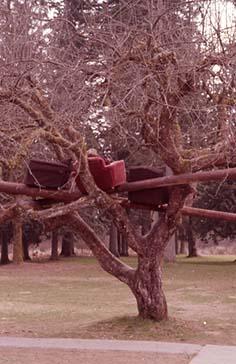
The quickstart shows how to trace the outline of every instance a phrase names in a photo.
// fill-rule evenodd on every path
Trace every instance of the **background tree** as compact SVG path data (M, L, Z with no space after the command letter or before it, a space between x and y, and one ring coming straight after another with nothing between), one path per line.
M0 229L1 247L1 264L9 264L10 262L8 254L8 248L10 241L12 237L12 224L9 222L2 224Z
M210 185L202 184L198 185L198 192L196 198L194 202L194 206L207 209L212 210L222 211L235 213L236 211L235 202L236 204L236 194L235 183L232 181L224 181L221 183L211 183ZM205 241L206 243L209 239L214 241L215 244L218 244L221 239L229 238L234 240L236 231L235 229L235 225L236 224L221 220L217 221L213 219L199 219L193 218L193 227L195 234Z
M59 258L58 249L59 237L59 233L58 229L56 229L52 232L51 241L51 255L50 259L53 260L58 260Z

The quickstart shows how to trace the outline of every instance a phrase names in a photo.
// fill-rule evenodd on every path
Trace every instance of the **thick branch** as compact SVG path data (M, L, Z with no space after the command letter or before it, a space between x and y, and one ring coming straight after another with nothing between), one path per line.
M134 276L135 270L130 267L122 262L113 255L106 247L98 237L96 233L81 217L78 213L68 215L68 223L72 228L77 230L79 234L91 250L96 258L97 258L100 264L105 271L111 274L116 277L121 281L129 285Z
M151 189L159 187L168 186L179 185L190 184L194 182L204 182L220 180L223 181L231 179L236 179L236 168L229 168L225 169L213 171L209 171L193 173L188 173L170 176L167 176L158 178L154 178L142 181L132 182L126 183L119 187L117 191L135 191L147 189Z
M65 216L71 213L73 213L79 210L80 209L85 208L94 204L94 201L90 200L86 198L82 198L80 199L75 201L67 204L66 205L56 206L40 211L32 211L32 210L28 212L28 216L29 216L34 219L38 219L42 220L58 218Z
M39 197L48 198L57 201L68 202L73 201L81 197L83 195L79 192L72 192L60 190L49 190L30 187L29 187L22 183L16 183L10 182L0 181L0 192L16 195L25 195L30 196L34 198Z
M232 213L219 211L203 209L190 207L184 206L181 211L182 214L185 215L194 216L203 218L203 217L207 218L218 219L228 221L232 221L236 222L236 213Z
M164 250L170 238L173 234L175 230L185 201L187 196L191 193L191 186L176 186L171 189L170 194L170 198L169 203L166 207L166 211L160 214L159 218L150 231L145 237L146 242L155 240L156 244L151 247L155 252L157 248L158 254L162 255L164 254Z

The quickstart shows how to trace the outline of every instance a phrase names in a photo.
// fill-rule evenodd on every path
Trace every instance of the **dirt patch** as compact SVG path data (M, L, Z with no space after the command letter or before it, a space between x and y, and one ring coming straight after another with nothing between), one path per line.
M105 351L72 350L32 349L19 349L9 348L5 349L0 348L0 364L23 364L27 363L38 364L76 364L80 363L93 364L101 363L106 364L121 364L125 363L134 364L140 363L151 364L188 364L191 358L186 355L174 355L151 353L136 353L112 351Z

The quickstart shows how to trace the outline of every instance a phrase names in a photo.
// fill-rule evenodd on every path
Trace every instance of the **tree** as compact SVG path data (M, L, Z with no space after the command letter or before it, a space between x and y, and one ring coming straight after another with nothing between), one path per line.
M235 185L234 181L224 181L221 183L213 183L209 185L203 184L199 184L196 198L194 202L194 206L196 207L213 210L222 211L233 213L236 212L235 204L236 200L236 195ZM207 242L209 238L213 240L217 245L219 240L223 238L223 239L227 238L234 239L236 231L235 228L235 224L223 220L217 221L213 219L201 219L193 218L193 228L195 232L199 237Z
M22 236L22 222L21 220L16 218L13 224L13 261L15 264L19 264L23 262L23 255Z
M110 1L101 3L89 2L80 2L80 13L82 20L76 18L70 25L74 30L74 34L83 39L77 48L72 41L69 47L52 47L55 43L51 33L44 45L44 52L35 54L36 64L45 65L40 69L14 75L4 83L0 91L2 114L13 115L14 121L20 113L22 136L11 134L14 146L19 143L25 153L16 153L18 164L26 155L40 150L47 148L59 158L71 156L77 160L80 167L77 172L86 188L87 196L63 206L57 205L39 212L27 212L38 219L45 220L55 228L64 224L77 231L95 255L103 269L113 275L128 286L136 298L139 315L144 318L163 320L168 318L166 299L162 287L162 265L165 247L176 230L186 198L193 192L189 184L170 187L168 206L149 232L143 236L136 229L120 202L97 187L88 169L86 151L86 136L92 129L95 135L102 128L111 129L123 140L131 139L135 143L143 145L144 150L151 150L176 174L213 168L216 164L227 165L234 159L235 103L235 90L233 66L235 62L234 40L230 31L227 38L220 28L222 24L218 22L210 37L205 26L209 19L204 1L196 3L142 0L138 2ZM129 245L138 255L137 268L129 267L109 252L96 232L84 218L82 209L85 203L96 208L100 215L106 215L126 238ZM51 30L61 30L68 19L66 14L63 23L55 17L51 23ZM42 35L42 26L39 21L37 26ZM70 32L64 27L65 37ZM6 131L4 137L9 141ZM58 79L55 84L55 73Z
M68 230L64 231L62 239L62 246L61 255L65 257L70 257L74 255L74 238L73 233L72 231L67 229Z
M58 252L58 246L59 236L59 232L56 228L52 233L51 242L51 258L49 259L53 260L57 260L59 259Z
M8 245L12 237L12 224L8 222L9 223L2 224L0 229L1 247L1 264L9 264L10 262L8 254Z

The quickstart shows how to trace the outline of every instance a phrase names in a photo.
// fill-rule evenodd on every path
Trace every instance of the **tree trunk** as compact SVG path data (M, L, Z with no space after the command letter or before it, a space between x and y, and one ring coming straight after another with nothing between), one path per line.
M109 240L109 249L111 253L117 257L119 257L118 240L118 232L117 228L113 222L112 222L110 227Z
M59 234L57 229L52 232L51 245L51 255L50 260L57 260L59 259L58 250Z
M128 244L127 239L123 234L118 232L118 249L120 256L126 257L129 256L128 251Z
M162 263L164 259L165 250L168 243L176 230L179 219L177 212L181 209L184 203L185 199L189 192L188 188L173 188L170 193L170 198L166 214L160 214L149 233L144 238L142 237L138 245L142 247L142 252L138 256L138 266L135 275L134 282L131 288L136 298L137 302L138 310L140 317L157 321L167 320L168 316L167 304L162 285Z
M149 257L139 257L138 262L138 267L135 275L134 286L131 288L136 298L139 316L145 319L151 319L157 321L166 320L168 317L167 303L162 287L162 274L161 263L158 259L158 257Z
M28 261L31 260L29 253L29 245L30 245L28 240L23 238L22 245L23 243L23 259L24 261Z
M22 237L22 223L20 220L16 219L13 224L13 263L18 264L22 263L23 261L23 256Z
M186 230L188 242L188 247L189 251L188 258L195 257L199 256L198 255L197 253L196 240L193 235L192 225L192 221L190 217L189 220L188 224L186 224Z
M175 234L171 236L169 241L167 245L165 250L164 257L165 262L175 262L176 260L176 249L175 238Z
M162 265L166 245L175 231L185 199L191 190L187 187L178 187L171 189L169 203L165 213L161 214L149 233L143 236L137 233L137 228L131 225L120 204L112 203L109 197L99 191L97 199L97 206L104 211L105 206L112 209L109 217L113 217L119 229L127 238L130 246L138 255L138 265L137 269L132 268L114 256L92 228L76 211L63 217L63 220L58 219L59 224L61 221L69 227L76 230L91 250L103 269L120 280L128 286L135 296L140 317L157 321L167 320L168 316L167 304L162 285ZM41 212L36 215L42 219L42 214ZM61 217L61 206L58 212ZM54 212L58 210L55 208Z
M8 255L8 245L10 240L9 229L7 229L7 225L5 224L6 225L2 225L0 231L1 249L1 259L0 263L3 264L9 264L10 262ZM0 179L2 179L3 175L3 169L1 165L0 167Z
M179 224L176 233L177 241L178 251L175 253L180 254L186 254L186 230L185 232L186 217L185 217L180 225Z
M74 255L74 240L73 233L69 231L66 231L63 236L62 241L62 246L61 255L65 257L70 257Z
M180 244L178 236L178 232L177 229L174 236L175 240L175 247L176 255L180 254Z
M175 262L176 258L175 240L174 233L169 239L169 240L165 248L164 256L164 260L167 262ZM158 220L161 215L161 213L158 213L156 210L153 214L153 224L154 224L159 221Z
M141 231L142 235L144 235L148 233L150 231L151 227L151 212L149 211L142 211L141 216L142 216L142 220Z
M1 243L1 264L9 264L10 262L8 255L8 249L9 239L9 235L5 229L3 228L0 233Z
M184 240L181 240L180 243L180 247L179 254L186 254L186 244Z

